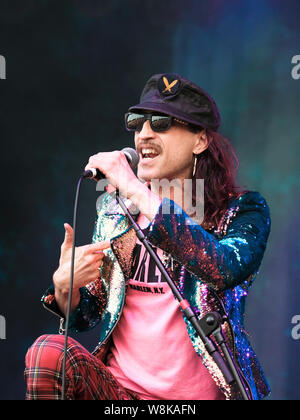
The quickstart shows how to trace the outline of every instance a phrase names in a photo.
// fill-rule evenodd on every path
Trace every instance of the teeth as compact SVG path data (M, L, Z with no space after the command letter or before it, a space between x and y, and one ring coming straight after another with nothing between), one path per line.
M142 153L143 155L148 154L157 154L157 152L153 149L142 149Z

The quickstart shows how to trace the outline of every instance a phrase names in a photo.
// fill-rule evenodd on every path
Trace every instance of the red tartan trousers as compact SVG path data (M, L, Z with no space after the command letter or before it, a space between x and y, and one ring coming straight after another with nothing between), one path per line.
M65 392L65 398L71 400L136 400L141 399L133 392L123 387L113 376L104 364L74 339L69 337L66 357ZM43 335L37 339L34 343L28 350L25 360L26 367L24 372L27 385L26 400L57 400L61 399L62 391L62 371L64 348L64 335Z

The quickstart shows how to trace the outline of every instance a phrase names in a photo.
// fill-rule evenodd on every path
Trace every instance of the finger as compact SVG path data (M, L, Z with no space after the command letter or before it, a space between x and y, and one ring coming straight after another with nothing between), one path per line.
M110 241L108 240L106 241L99 242L92 244L90 244L86 246L88 251L90 252L97 253L97 251L100 251L111 248L110 247Z
M86 165L84 170L86 171L91 169L94 168L90 163Z
M89 255L92 259L92 262L96 263L100 263L103 259L105 257L105 253L104 255L103 251L96 251L98 252L93 252L93 253Z
M100 161L104 162L103 161L103 154L104 154L103 152L95 155L90 156L88 163L85 168L85 170L88 170L92 168L97 168L98 166ZM99 170L101 169L99 168L98 168Z
M63 245L66 247L72 247L73 241L73 228L67 223L64 224L65 231L65 235Z
M93 251L93 255L94 254L100 258L103 258L105 255L102 250L98 251Z

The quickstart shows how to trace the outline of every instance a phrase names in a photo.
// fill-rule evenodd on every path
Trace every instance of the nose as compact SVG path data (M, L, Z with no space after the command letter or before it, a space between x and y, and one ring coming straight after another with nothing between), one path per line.
M155 133L152 129L150 125L150 124L149 120L146 120L145 123L144 123L141 131L137 133L137 135L140 140L144 140L151 139L151 138L155 137Z
M155 136L155 133L151 128L149 120L146 120L142 127L141 131L136 131L135 134L134 139L136 150L138 146L139 145L143 143L143 144L147 142L152 140Z

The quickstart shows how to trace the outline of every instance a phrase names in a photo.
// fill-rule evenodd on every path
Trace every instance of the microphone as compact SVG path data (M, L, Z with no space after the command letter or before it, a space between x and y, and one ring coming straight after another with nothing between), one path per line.
M121 150L121 151L125 156L131 168L134 169L136 168L139 162L139 156L135 149L127 147ZM84 171L82 175L83 178L92 178L98 181L99 180L105 178L104 174L99 171L99 170L95 168L91 168L91 169Z

